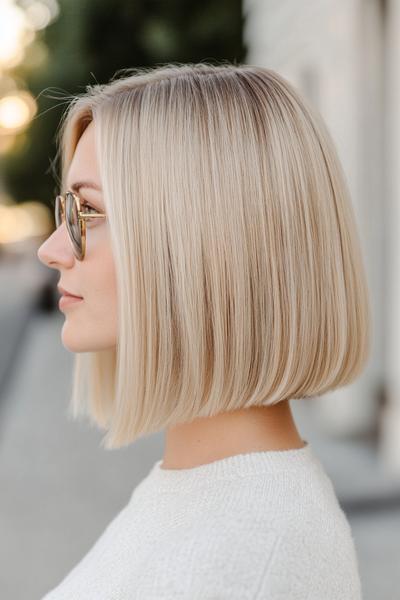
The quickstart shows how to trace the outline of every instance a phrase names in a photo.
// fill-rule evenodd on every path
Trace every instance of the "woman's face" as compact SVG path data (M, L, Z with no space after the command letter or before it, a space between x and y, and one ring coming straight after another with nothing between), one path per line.
M117 329L117 299L115 271L109 235L109 228L107 218L86 220L86 251L83 261L79 261L74 254L64 221L39 248L37 254L40 261L48 267L59 270L60 276L58 284L70 293L82 297L81 301L62 307L65 318L62 330L62 343L71 352L85 352L111 348L116 345ZM94 183L101 188L101 182L95 149L95 125L92 121L79 140L67 175L67 189L71 190L74 183L83 181ZM83 185L78 192L79 197L99 212L106 213L101 192Z

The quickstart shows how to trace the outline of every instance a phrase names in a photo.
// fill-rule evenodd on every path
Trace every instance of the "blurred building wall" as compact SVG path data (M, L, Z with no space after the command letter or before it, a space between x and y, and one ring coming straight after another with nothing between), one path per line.
M385 137L384 168L383 167L384 183L383 190L385 195L384 212L385 249L386 267L385 272L384 305L385 323L384 368L387 402L384 408L382 418L382 455L388 458L387 462L396 466L400 474L400 71L400 2L396 0L389 0L383 3L384 19L384 46L382 70L385 77L385 102L383 116L383 126Z

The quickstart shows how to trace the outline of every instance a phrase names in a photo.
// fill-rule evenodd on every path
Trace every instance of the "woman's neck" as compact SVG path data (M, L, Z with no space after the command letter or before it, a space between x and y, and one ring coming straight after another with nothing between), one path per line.
M191 422L178 425L167 429L162 467L166 469L174 469L191 468L240 453L256 452L274 450L289 450L303 447L304 443L294 423L289 401L287 400L272 406L264 407L254 407L221 413L212 417L198 418Z

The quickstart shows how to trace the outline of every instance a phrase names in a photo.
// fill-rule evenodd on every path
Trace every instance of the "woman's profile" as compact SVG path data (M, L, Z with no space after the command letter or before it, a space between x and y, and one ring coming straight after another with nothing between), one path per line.
M105 84L92 85L71 101L60 124L61 188L55 203L56 229L37 251L42 263L59 271L60 308L65 314L61 341L75 356L71 409L74 416L86 415L107 433L102 443L108 450L130 444L141 436L166 429L164 455L133 491L128 503L112 521L86 555L44 599L49 600L247 600L357 600L362 597L357 558L351 530L329 478L307 439L303 441L292 416L290 400L318 396L354 382L366 365L370 343L370 310L367 284L358 233L346 181L334 144L321 117L282 76L270 69L246 64L170 63L162 66L125 70Z

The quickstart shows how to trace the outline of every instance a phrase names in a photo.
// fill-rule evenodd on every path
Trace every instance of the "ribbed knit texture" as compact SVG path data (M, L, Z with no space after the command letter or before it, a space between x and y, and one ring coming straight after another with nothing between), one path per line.
M148 474L135 488L127 504L108 525L94 545L58 586L44 596L43 600L315 600L358 600L362 598L356 550L349 523L339 504L331 481L307 441L301 449L242 453L192 468L178 470L161 468L162 459L155 463Z

